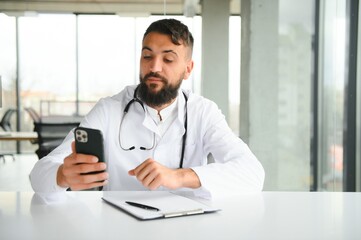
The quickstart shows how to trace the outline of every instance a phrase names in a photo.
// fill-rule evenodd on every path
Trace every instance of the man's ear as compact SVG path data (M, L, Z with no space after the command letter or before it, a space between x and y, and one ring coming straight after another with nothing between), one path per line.
M192 60L188 60L186 67L185 75L184 76L184 80L188 79L192 71L194 65L194 61Z

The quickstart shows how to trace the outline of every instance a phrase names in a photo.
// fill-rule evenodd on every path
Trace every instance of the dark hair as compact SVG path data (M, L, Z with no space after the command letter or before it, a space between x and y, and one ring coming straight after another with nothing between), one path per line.
M152 23L147 29L145 33L144 32L143 40L149 33L154 32L155 32L172 36L171 37L172 43L179 45L184 44L184 45L189 47L192 53L193 48L193 44L194 40L192 35L187 26L175 19L162 19Z

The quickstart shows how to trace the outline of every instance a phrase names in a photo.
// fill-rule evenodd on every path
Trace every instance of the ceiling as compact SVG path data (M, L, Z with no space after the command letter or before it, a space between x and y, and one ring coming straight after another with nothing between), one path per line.
M185 15L194 12L197 14L201 14L201 9L200 0L76 0L0 0L0 12L10 13L23 12L55 13L81 13L114 14L114 13L135 16L141 16L153 14L168 14ZM240 0L230 0L230 8L231 14L240 14Z

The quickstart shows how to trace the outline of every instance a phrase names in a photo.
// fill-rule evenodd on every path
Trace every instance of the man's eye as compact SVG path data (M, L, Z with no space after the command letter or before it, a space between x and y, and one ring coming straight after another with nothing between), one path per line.
M144 55L143 58L146 59L150 59L152 57L148 55Z
M174 61L171 59L164 59L165 62L170 63Z

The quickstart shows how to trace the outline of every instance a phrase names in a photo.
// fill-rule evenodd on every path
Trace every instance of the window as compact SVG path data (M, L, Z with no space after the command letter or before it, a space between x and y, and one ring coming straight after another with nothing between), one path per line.
M70 14L65 15L59 14L42 14L36 17L19 17L19 76L22 106L27 107L31 107L38 111L41 115L49 115L47 108L49 101L75 101L75 81L76 77L75 72L76 67L75 50L75 16ZM58 109L52 109L52 114L74 114L74 109L58 107Z
M258 1L248 1L249 5L243 4L241 9L246 17L242 18L241 79L241 91L240 128L241 137L248 143L255 154L262 163L266 171L265 190L309 190L311 183L310 155L311 127L311 99L313 76L313 51L312 44L314 33L314 1L281 0L279 1L263 1L261 6Z
M32 131L33 125L31 117L22 108L31 106L43 116L52 115L85 115L101 97L111 96L122 90L126 85L137 84L139 80L139 60L143 35L145 30L152 21L162 18L164 16L152 16L148 18L122 17L115 15L85 15L63 14L40 14L30 17L18 17L19 61L19 68L17 69L16 60L16 18L0 14L0 33L2 37L0 41L0 73L2 77L4 106L16 108L16 96L15 91L17 70L19 75L21 106L21 130L26 131ZM201 53L201 17L187 18L180 16L167 16L176 18L188 25L196 40L193 56L196 66L189 80L184 83L184 87L200 93ZM8 149L10 144L15 150L15 144L10 142L0 142ZM32 151L35 146L27 146L21 150ZM16 119L14 115L14 128Z
M16 19L13 17L9 17L4 14L0 13L0 73L2 85L2 102L2 106L0 110L0 116L2 117L6 110L10 108L16 108ZM1 152L8 153L15 152L16 146L14 142L4 141L0 141L0 146ZM13 130L16 130L16 118L15 113L11 118L11 126Z

